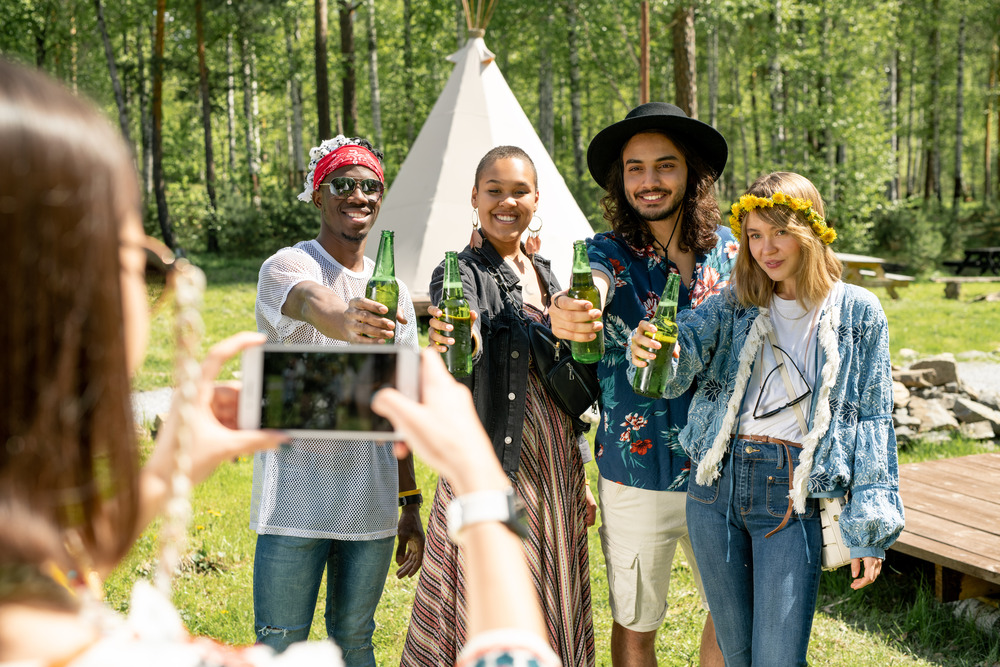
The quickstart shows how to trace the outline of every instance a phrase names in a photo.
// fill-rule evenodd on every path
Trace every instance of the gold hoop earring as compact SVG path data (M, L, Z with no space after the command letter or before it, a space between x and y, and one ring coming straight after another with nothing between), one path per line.
M534 214L531 223L530 222L527 230L530 236L534 238L538 236L543 226L543 221L541 217L536 214ZM535 223L536 220L538 225L536 229L531 229L531 224Z
M474 230L479 229L480 225L480 222L478 214L478 208L473 208L472 215L472 226Z

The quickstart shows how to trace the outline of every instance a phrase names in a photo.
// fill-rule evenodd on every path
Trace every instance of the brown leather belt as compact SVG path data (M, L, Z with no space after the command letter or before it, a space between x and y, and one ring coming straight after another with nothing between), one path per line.
M790 447L800 448L803 446L799 443L761 435L751 435L739 434L733 437L742 440L748 440L754 442L775 444Z
M789 476L789 490L788 505L784 516L780 524L774 529L765 535L765 539L769 537L783 529L787 524L791 516L793 508L793 502L791 497L793 482L793 468L790 454L788 447L802 448L802 444L794 442L762 435L753 435L739 434L734 436L735 439L751 441L752 442L774 444L782 446L785 450L785 458L789 468L788 472Z

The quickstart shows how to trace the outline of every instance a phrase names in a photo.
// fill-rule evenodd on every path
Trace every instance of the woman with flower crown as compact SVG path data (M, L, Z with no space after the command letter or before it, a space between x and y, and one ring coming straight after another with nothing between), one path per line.
M903 529L903 508L898 492L896 441L892 425L892 386L886 318L877 298L862 288L840 282L841 266L830 246L837 233L826 224L822 200L814 185L802 175L778 171L759 178L731 209L730 225L741 246L728 290L699 309L681 312L672 378L664 396L679 395L695 382L697 388L680 441L691 458L694 477L688 491L687 520L720 645L728 666L805 665L820 575L822 543L818 497L847 496L838 525L851 554L852 589L864 588L878 578L885 552ZM644 320L631 337L632 364L642 368L662 346L646 335L656 329Z

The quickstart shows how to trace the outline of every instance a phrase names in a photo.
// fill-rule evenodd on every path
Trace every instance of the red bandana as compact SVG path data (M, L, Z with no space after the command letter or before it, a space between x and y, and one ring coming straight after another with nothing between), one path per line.
M318 161L314 170L313 181L313 190L318 190L326 177L332 172L344 166L357 165L366 167L372 170L380 181L384 181L383 171L378 159L372 152L359 145L350 144L337 149L328 154Z

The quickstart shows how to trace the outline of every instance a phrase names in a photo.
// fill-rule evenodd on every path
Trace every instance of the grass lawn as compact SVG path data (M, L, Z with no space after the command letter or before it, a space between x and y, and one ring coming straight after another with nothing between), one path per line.
M881 578L875 585L857 593L850 590L847 570L823 574L809 655L810 664L842 666L867 665L951 665L992 667L1000 661L1000 642L953 618L949 609L934 602L927 579L902 557L891 551ZM252 461L244 459L223 466L194 492L187 558L174 583L174 599L191 633L214 637L226 642L245 644L253 642L252 572L255 535L247 528ZM944 300L942 285L927 283L908 286L898 301L889 300L883 290L877 290L888 315L893 356L906 346L926 355L943 351L992 350L1000 349L1000 309L994 304L969 302L975 295L992 291L990 285L964 285L962 302ZM239 330L254 329L253 308L257 262L228 260L204 263L210 282L205 301L205 346ZM698 642L705 615L682 555L673 565L670 609L656 641L659 665L697 665ZM397 580L391 573L377 614L376 657L379 664L397 664L404 639L416 580ZM132 551L104 586L111 605L126 611L133 580L150 577L155 562L156 524L143 534ZM611 665L608 649L611 623L603 558L595 527L590 534L591 579L598 665ZM156 318L147 361L135 380L137 390L169 385L171 363L170 324L168 313ZM914 446L899 454L902 462L996 450L992 446L957 440L946 446ZM437 476L418 460L418 481L429 499ZM313 625L312 638L325 638L321 604ZM587 471L596 490L597 467L591 462ZM231 378L237 362L230 362L223 375Z

